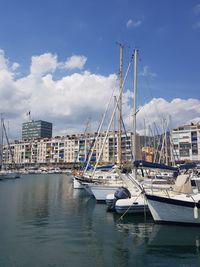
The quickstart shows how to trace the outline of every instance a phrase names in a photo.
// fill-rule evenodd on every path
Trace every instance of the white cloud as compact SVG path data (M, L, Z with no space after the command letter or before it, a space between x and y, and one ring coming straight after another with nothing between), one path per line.
M20 66L21 65L16 62L14 62L11 67L12 72L13 71L16 71Z
M87 71L80 73L73 73L69 75L65 75L59 79L54 79L53 73L55 70L59 71L60 63L57 59L57 56L50 53L32 57L32 61L30 69L31 71L29 75L15 79L13 73L8 67L8 62L3 51L0 56L0 94L1 108L0 112L4 113L6 117L12 119L12 123L9 125L14 125L16 134L20 139L22 122L27 119L26 114L30 109L33 119L43 119L54 123L55 135L64 132L69 132L73 129L79 131L85 127L83 123L87 120L88 116L92 117L93 121L98 123L113 89L116 85L117 81L117 77L114 73L108 76L104 76L93 74ZM86 57L76 57L83 60L73 65L81 67L80 62L83 67ZM16 68L19 66L15 63Z
M36 74L41 75L50 72L54 72L58 65L57 58L57 56L50 53L45 53L45 54L38 56L33 56L32 59L30 70L32 74Z
M0 51L0 70L7 70L8 68L8 59L5 58L5 54L3 50L1 48Z
M59 63L56 55L46 54L37 57L33 57L30 74L16 79L14 70L18 68L18 62L14 68L9 68L14 64L10 64L3 51L0 51L0 99L1 105L0 112L3 112L6 118L10 119L10 133L12 137L21 138L21 123L28 119L26 115L29 110L31 110L32 118L50 121L54 124L54 135L84 131L86 121L90 116L94 131L99 123L112 92L113 88L117 87L117 77L114 73L107 76L97 75L87 71L65 75L60 78L55 79L53 71L59 71ZM141 108L137 115L137 122L138 130L142 130L144 118L148 118L148 123L152 125L155 121L159 126L161 123L161 118L171 114L172 125L173 127L193 121L200 121L200 101L196 99L175 99L170 102L162 98L155 98ZM123 107L124 119L129 129L132 129L132 115L133 109L131 105L133 94L129 89L123 94Z
M131 19L129 19L126 24L126 27L129 28L135 28L141 26L142 22L141 20L134 21Z
M32 75L33 74L39 76L49 73L51 73L55 72L56 69L62 69L71 70L78 69L82 70L87 60L88 59L84 56L80 55L73 55L72 57L68 58L66 62L59 62L57 56L50 53L46 53L39 56L34 56L33 55L30 70Z
M64 68L67 70L78 69L82 70L87 60L88 59L84 56L76 55L74 55L69 58L67 60L63 65L63 69Z
M144 118L148 128L148 125L152 126L155 122L157 126L161 131L163 119L168 119L170 116L170 123L169 127L174 128L179 126L184 125L193 121L196 122L200 122L200 100L194 99L184 99L176 98L171 101L167 101L162 98L153 98L150 102L146 103L142 108L141 106L137 115L137 127L138 131L142 132L144 125ZM127 124L131 120L127 114L126 118Z

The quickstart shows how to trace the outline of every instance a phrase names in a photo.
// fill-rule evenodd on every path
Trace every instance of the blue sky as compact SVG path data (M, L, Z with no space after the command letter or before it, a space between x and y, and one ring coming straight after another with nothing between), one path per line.
M177 98L184 100L193 99L198 102L196 110L189 112L194 115L187 118L185 122L194 118L198 120L200 113L199 103L200 95L200 77L199 73L200 65L200 1L194 1L170 0L166 1L158 0L89 0L75 0L71 1L65 0L34 1L20 0L16 1L0 0L0 27L1 31L0 48L4 53L4 58L8 65L15 62L19 65L14 71L12 85L18 87L14 90L19 97L19 85L23 87L21 82L27 79L33 62L31 58L49 53L57 56L57 62L67 62L72 55L82 56L87 59L82 67L53 69L49 70L54 81L69 77L76 73L80 74L87 70L94 75L107 78L114 73L118 74L119 64L119 48L116 42L124 43L124 70L126 68L134 46L139 49L140 58L138 64L138 105L148 104L154 98L161 98L170 103ZM26 103L23 99L24 109L16 110L16 116L8 112L7 108L2 108L2 112L7 113L9 117L23 121L22 113L29 108L35 112L36 118L40 116L44 119L47 112L34 111L34 106L37 100L33 103L27 96ZM63 131L61 126L69 114L75 113L66 111L60 114L48 116L48 119L58 123L57 131ZM29 98L35 97L34 93L36 81L25 84L31 87L33 93L29 92ZM73 125L67 125L69 129L79 129L74 125L84 119L77 114L77 120ZM100 114L102 110L95 110L91 108L91 112ZM130 77L129 84L126 89L132 90ZM5 82L0 88L0 92L5 90ZM179 123L185 123L182 118ZM2 102L4 93L0 98ZM30 106L25 104L29 101ZM45 71L45 75L49 72Z

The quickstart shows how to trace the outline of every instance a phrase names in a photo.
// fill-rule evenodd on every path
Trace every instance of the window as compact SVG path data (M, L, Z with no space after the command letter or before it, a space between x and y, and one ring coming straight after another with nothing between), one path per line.
M198 155L198 150L196 149L192 149L192 155Z
M180 149L190 149L191 148L191 144L189 143L180 143Z
M189 156L189 149L180 149L180 156L185 157Z

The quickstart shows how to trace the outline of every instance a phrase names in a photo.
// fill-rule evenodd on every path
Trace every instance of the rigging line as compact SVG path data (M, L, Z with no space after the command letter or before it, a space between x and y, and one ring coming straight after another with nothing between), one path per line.
M10 144L7 133L6 128L4 122L4 120L2 120L2 124L5 135L9 149L11 157L12 162L15 168L16 166L14 159L14 155L12 150Z
M122 126L123 126L126 138L127 142L128 141L128 137L126 129L123 118L121 119L122 121ZM131 152L131 157L133 163L134 158L130 143L129 141L128 143L128 148L129 148ZM117 106L119 110L119 106L117 102Z
M106 134L104 138L102 146L97 160L94 168L93 175L91 176L94 176L95 171L100 159L105 143L105 142L107 138L108 132L109 130L114 117L114 115L116 111L117 106L121 96L123 90L124 84L126 80L131 64L132 63L133 55L132 56L128 66L124 79L122 83L122 91L121 89L120 94L117 99L116 102L111 118Z
M136 195L136 197L133 201L132 203L127 209L120 217L118 220L121 221L119 220L123 220L123 218L127 213L135 202L136 202L138 198L142 193L141 191L137 197Z
M74 169L80 155L80 146L79 144L79 149L77 155L77 156L73 164L73 169ZM89 117L86 123L86 126L84 132L84 136L86 136L86 134L90 120L90 119Z
M113 98L114 93L116 89L117 88L113 88L113 90L108 103L105 111L103 115L103 117L99 126L98 125L97 135L95 139L94 143L89 155L86 166L84 171L86 171L89 165L90 161L92 157L92 155L96 146L98 140L103 124L105 120L106 115L110 106L112 98Z
M147 76L142 76L144 77L144 81L146 85L146 87L149 91L150 93L150 97L153 99L154 98L152 92L152 90L149 84L150 82L149 76L145 75ZM160 119L161 120L163 119L163 115L162 117L161 112L157 105L154 105L156 113L158 114L158 116ZM144 68L145 67L143 63L142 64L143 70Z
M154 126L156 130L157 134L157 138L158 136L157 141L157 145L156 150L154 154L154 161L155 163L158 155L159 148L162 142L162 135L160 134L159 133L157 126L157 125L154 121Z
M93 145L93 147L90 153L89 157L87 161L87 166L86 164L85 171L86 171L88 167L90 161L95 148L97 143L98 138L100 134L101 129L105 120L106 115L110 106L112 98L113 98L114 93L116 89L115 87L113 90L110 98L105 111L103 116L102 121L99 126L97 133L96 139ZM125 81L126 81L129 71L133 58L133 53L129 62L129 64L126 71L124 79L122 83L122 89L123 89Z

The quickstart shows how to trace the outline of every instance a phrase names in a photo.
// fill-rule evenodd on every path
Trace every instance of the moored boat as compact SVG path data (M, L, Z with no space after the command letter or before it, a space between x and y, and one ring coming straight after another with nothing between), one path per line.
M20 178L20 173L15 171L3 171L3 169L0 173L0 178L1 180L8 179L15 179Z
M194 193L192 189L191 184L190 176L185 174L178 176L176 183L172 191L167 191L166 189L166 194L164 195L150 194L146 192L145 196L147 200L148 206L155 222L160 223L190 224L200 225L200 219L199 215L200 209L200 193Z

